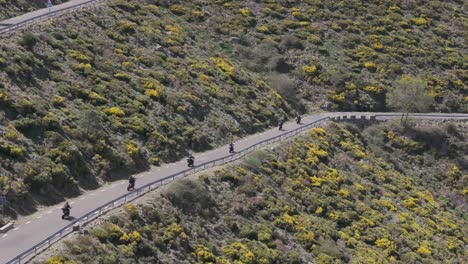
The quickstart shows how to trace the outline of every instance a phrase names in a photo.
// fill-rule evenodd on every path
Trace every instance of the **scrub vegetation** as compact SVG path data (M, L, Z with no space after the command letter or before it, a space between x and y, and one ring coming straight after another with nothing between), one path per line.
M461 1L317 1L313 0L295 1L233 1L113 0L104 2L91 9L66 15L43 24L32 26L0 40L0 163L1 191L8 194L10 215L32 212L37 204L52 204L108 181L147 169L152 165L178 160L190 150L202 151L241 136L263 130L297 114L322 108L329 110L388 110L405 108L387 99L387 92L414 84L417 89L413 94L423 97L427 111L468 112L466 48L466 14ZM33 6L33 1L16 1L0 0L0 13L14 15L14 8Z
M463 155L467 150L467 123L420 123L412 128L403 128L395 123L384 123L361 129L351 125L335 124L310 130L306 135L271 150L257 152L247 157L238 164L207 175L176 181L159 194L148 199L146 203L125 205L120 214L112 213L99 223L63 243L47 260L35 262L52 264L105 263L367 263L465 263L468 232L466 220L467 174L466 160Z

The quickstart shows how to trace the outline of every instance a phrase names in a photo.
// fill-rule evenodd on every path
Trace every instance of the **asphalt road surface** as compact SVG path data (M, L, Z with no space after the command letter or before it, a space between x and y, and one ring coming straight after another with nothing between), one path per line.
M19 16L0 21L0 30L5 27L9 25L12 25L20 23L33 18L36 18L49 13L52 11L62 10L67 8L76 6L89 1L90 0L72 0L62 4L54 6L49 10L49 8L47 8L47 2L46 0L42 0L44 3L44 7L43 9L39 9Z

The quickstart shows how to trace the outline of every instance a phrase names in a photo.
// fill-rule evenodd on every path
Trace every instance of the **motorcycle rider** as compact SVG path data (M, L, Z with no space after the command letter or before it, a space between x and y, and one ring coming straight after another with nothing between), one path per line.
M65 219L69 217L70 213L71 206L70 205L68 202L69 201L67 201L62 208L63 216L62 214L62 219Z
M284 121L282 119L279 123L279 130L282 130L283 129L283 125Z
M188 167L193 167L194 165L194 158L190 153L188 157L187 156L187 161Z
M296 118L296 120L297 124L301 124L301 117L299 114Z
M132 174L129 178L129 184L127 189L128 191L133 190L135 185L136 179Z
M234 144L231 142L229 145L229 153L234 153Z

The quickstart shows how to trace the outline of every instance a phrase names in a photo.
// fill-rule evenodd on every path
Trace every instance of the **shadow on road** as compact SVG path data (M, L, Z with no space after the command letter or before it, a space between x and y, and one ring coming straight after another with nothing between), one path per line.
M69 221L70 221L70 222L75 220L76 218L72 216L69 216L62 219Z

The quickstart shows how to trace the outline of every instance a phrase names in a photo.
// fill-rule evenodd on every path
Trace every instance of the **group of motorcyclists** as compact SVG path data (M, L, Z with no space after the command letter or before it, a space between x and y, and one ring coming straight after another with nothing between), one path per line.
M70 217L70 213L71 207L70 205L67 201L62 208L61 207L63 213L62 218L63 219L69 219ZM129 184L127 188L127 191L133 191L135 188L136 178L132 175L131 175L128 180ZM194 163L195 157L191 154L189 154L187 158L187 163L188 167L194 167ZM234 147L234 143L232 141L229 145L228 149L229 153L235 153ZM279 124L279 130L283 130L284 121L280 119ZM297 124L301 124L301 120L302 120L300 115L299 114L296 118L296 122Z

